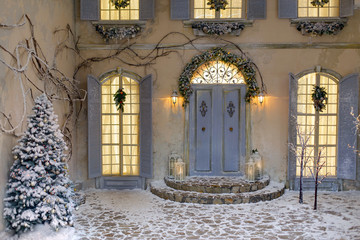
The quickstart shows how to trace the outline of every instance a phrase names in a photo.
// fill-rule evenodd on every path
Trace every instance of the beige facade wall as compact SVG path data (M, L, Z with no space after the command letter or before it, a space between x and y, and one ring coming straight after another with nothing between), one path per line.
M333 70L343 76L360 71L360 10L355 10L354 16L349 18L347 26L337 36L326 36L318 37L304 36L291 25L289 19L278 19L277 14L277 1L267 1L267 20L255 20L252 27L246 27L239 36L222 36L223 39L239 44L249 57L258 65L267 87L266 100L262 106L255 103L251 103L251 148L257 148L264 159L265 170L273 179L285 181L287 172L287 150L289 93L288 76L290 72L296 74L320 65L324 68ZM82 72L80 78L85 83L86 74L90 73L98 77L109 70L119 67L136 73L142 76L152 73L155 78L153 108L154 179L162 179L167 173L167 163L168 155L173 151L184 154L185 132L185 110L179 105L172 107L170 101L170 96L173 89L177 89L177 81L185 65L190 61L192 57L201 52L189 48L178 50L169 56L158 59L155 64L148 68L140 67L129 67L118 61L112 60L94 64L91 69ZM109 49L136 43L132 48L151 49L163 37L170 32L178 32L184 34L191 39L196 38L191 28L184 27L183 21L170 21L170 2L157 0L156 6L155 20L147 22L147 26L140 36L129 41L111 41L107 45L94 30L93 25L87 21L78 21L78 32L81 37L80 45L81 53L85 56L106 56L111 52ZM213 46L225 43L219 38L210 38L195 40L195 45L203 50L207 46ZM187 40L179 34L168 38L162 43L166 45L181 44ZM86 165L87 155L79 156L78 161ZM84 145L80 148L86 148L86 142L82 141L78 143ZM126 55L121 55L121 59L129 60ZM227 49L234 53L239 53L233 48ZM86 124L85 117L82 124ZM137 49L143 53L148 52Z
M42 49L48 61L52 61L56 45L63 36L55 37L53 33L55 29L65 28L68 23L73 30L75 25L74 4L72 0L51 1L47 0L26 0L12 1L2 0L0 4L0 23L5 24L14 24L22 22L21 18L25 13L30 18L34 26L35 37ZM15 126L21 118L23 110L23 101L18 78L2 64L0 62L0 111L12 116L12 122ZM10 168L13 162L11 150L16 144L17 138L7 134L0 133L0 200L0 231L4 230L4 224L2 216L3 202L8 174ZM24 26L15 28L0 28L0 45L9 50L13 53L16 45L20 42L30 37L29 25L27 21ZM72 76L75 63L74 54L65 51L58 56L57 66L67 75ZM64 114L67 110L64 105L58 102L54 102L55 112L58 115L61 125L64 118ZM33 68L29 68L27 73L31 80L41 88L43 88L43 82L39 81ZM32 114L33 101L28 93L27 98L27 114ZM14 64L10 57L0 50L0 58L10 64ZM27 89L32 88L34 97L38 96L40 92L36 90L28 83L24 80L24 84ZM25 124L15 132L22 133L27 129ZM70 163L71 170L75 169ZM2 119L2 123L6 122Z
M265 169L273 179L285 181L287 168L288 104L288 72L297 73L313 68L318 65L336 72L343 76L360 71L360 9L355 10L354 16L349 18L348 24L339 35L316 37L302 36L287 19L277 19L277 1L267 1L267 20L255 20L252 27L246 27L240 36L224 36L223 39L239 44L249 57L258 65L267 87L267 95L263 105L251 103L251 148L257 148L264 159ZM0 23L16 24L25 12L30 18L35 27L35 35L47 58L51 60L58 39L54 37L53 31L58 28L64 28L68 23L75 31L76 35L80 37L79 47L83 58L108 55L113 52L108 49L135 43L133 48L141 54L147 54L168 32L179 32L191 39L196 39L191 28L184 27L183 22L170 20L170 1L156 0L155 20L147 22L146 27L140 36L134 39L105 43L89 21L80 21L79 16L79 0L21 0L17 1L3 0L0 10ZM184 48L156 60L154 65L146 67L134 67L128 66L117 60L108 60L94 64L89 68L81 70L76 78L80 81L80 87L86 89L86 75L91 74L98 77L104 73L119 67L138 74L143 77L149 73L153 74L154 79L153 120L154 179L162 179L167 173L167 157L173 150L183 155L185 141L185 112L180 103L173 107L170 101L171 90L177 89L177 81L185 65L200 51L189 48ZM11 115L15 122L21 118L22 103L18 81L10 71L0 64L0 110ZM80 114L77 128L74 132L74 152L70 167L71 176L76 181L87 181L87 113L84 109ZM11 149L16 143L16 138L5 134L0 134L0 199L3 199L9 169L12 163ZM28 25L14 29L0 29L0 44L8 49L13 49L18 42L29 36ZM81 58L75 58L74 54L67 52L59 55L58 66L71 77L75 65L81 62ZM208 37L194 42L200 49L225 43L221 39ZM186 38L178 34L165 39L163 43L169 45L185 43ZM55 102L55 110L61 121L67 109L61 104ZM10 58L0 51L0 58L10 62ZM35 74L30 74L31 78L41 86ZM28 114L33 104L28 97ZM121 55L122 60L131 61L127 55ZM230 52L239 53L233 48L228 48ZM1 220L0 231L5 227ZM34 96L40 93L34 90ZM0 201L0 210L4 203ZM25 130L24 125L19 133Z

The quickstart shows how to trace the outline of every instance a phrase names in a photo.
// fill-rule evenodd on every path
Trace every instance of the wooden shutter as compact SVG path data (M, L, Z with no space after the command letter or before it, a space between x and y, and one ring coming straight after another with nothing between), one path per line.
M189 0L171 0L171 19L176 20L186 20L190 18L190 5Z
M140 6L139 14L139 18L140 20L144 20L153 19L154 18L155 4L155 0L139 0Z
M293 18L297 18L298 15L297 14L298 11L297 6L297 1L299 0L278 0L278 17L281 18L287 18L291 19Z
M357 135L355 131L354 118L350 113L353 111L354 115L358 117L358 109L359 87L359 74L353 74L343 78L340 82L339 87L339 113L338 128L339 126L338 135L338 163L337 174L338 178L345 179L349 179L356 180L356 163L357 155L351 147L357 147Z
M293 73L289 73L289 110L288 131L288 145L289 143L288 150L288 180L290 180L291 188L294 188L294 181L296 177L296 153L292 147L296 147L297 141L297 132L296 128L297 122L297 98L298 84L298 80Z
M100 19L99 14L100 11L99 6L99 1L101 0L80 0L80 19L83 20L89 20L96 21Z
M254 19L265 19L266 17L266 0L248 0L247 3L247 19L253 20Z
M354 0L340 0L340 17L344 17L353 16L354 8Z
M89 178L92 178L101 176L101 115L101 85L98 81L94 76L89 75L87 80L88 100L88 172Z
M152 75L148 75L142 79L140 83L140 176L148 178L152 178L153 173L152 148L152 83Z

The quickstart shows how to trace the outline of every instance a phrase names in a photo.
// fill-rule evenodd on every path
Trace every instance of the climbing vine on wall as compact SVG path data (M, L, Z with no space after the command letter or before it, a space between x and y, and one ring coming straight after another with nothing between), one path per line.
M259 94L260 91L255 77L256 73L253 67L254 65L252 61L244 57L240 57L236 55L226 51L221 48L215 48L205 52L192 58L191 62L186 65L178 81L179 91L184 99L184 106L189 103L189 99L193 91L191 84L191 79L195 71L203 64L209 61L215 60L219 60L236 66L243 75L247 86L247 92L245 98L246 102L250 102L252 98Z

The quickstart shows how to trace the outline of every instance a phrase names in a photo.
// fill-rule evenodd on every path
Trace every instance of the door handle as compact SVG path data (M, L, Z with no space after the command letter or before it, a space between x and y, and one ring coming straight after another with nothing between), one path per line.
M231 128L230 126L229 131L232 132L233 130L232 126Z
M202 127L202 131L205 132L206 128L204 127Z

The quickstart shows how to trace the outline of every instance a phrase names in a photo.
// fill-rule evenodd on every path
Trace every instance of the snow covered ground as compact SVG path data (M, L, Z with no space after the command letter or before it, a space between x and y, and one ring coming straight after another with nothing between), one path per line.
M313 212L313 192L305 192L304 197L305 204L298 204L298 192L287 191L282 197L271 201L252 204L226 205L205 205L173 202L161 199L147 191L137 190L117 191L92 189L86 191L87 199L85 204L76 212L75 229L63 229L57 233L51 232L45 227L38 228L35 232L22 236L20 240L52 240L89 239L93 240L114 239L182 239L278 239L347 239L351 240L360 239L360 192L321 192L318 201L318 210ZM0 239L11 239L2 233Z

